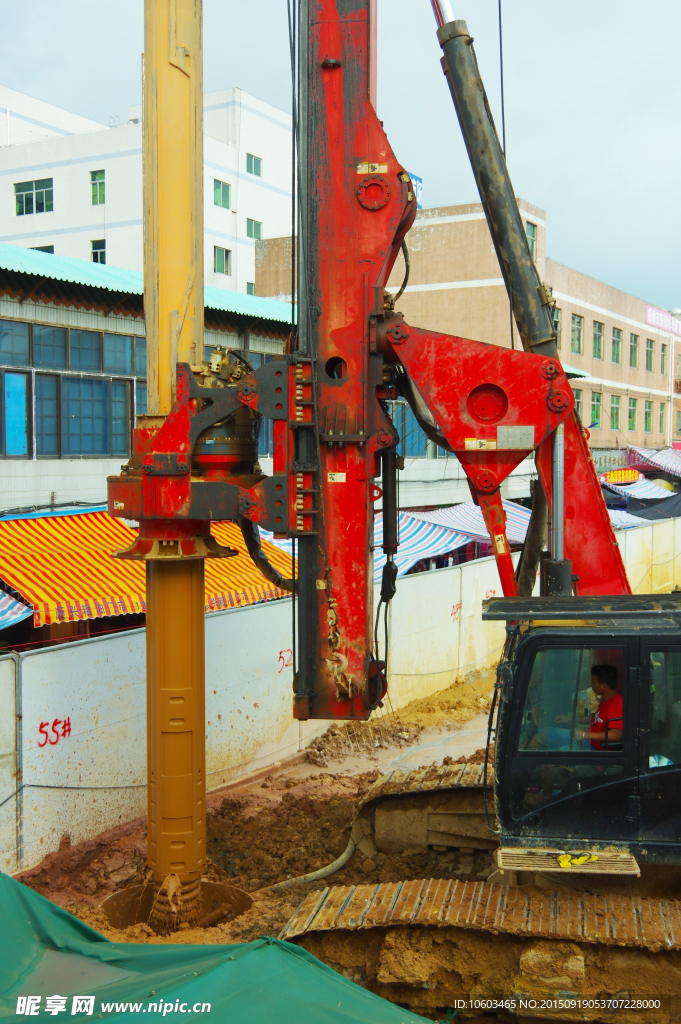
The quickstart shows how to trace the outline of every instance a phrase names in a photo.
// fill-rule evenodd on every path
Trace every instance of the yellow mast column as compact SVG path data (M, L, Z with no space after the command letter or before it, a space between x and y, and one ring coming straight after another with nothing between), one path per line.
M145 0L144 111L144 298L147 340L148 415L139 419L138 426L160 428L174 402L176 363L200 364L203 353L203 247L202 54L201 0ZM181 922L196 923L201 914L200 879L205 870L205 738L204 559L147 560L148 861L156 892L149 922L159 933L174 930Z

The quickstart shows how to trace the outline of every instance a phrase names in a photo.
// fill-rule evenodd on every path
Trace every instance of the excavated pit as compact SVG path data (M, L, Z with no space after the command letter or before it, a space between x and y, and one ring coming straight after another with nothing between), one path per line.
M485 879L492 867L490 854L434 851L366 856L357 850L344 868L329 878L284 892L267 891L274 883L323 867L345 850L358 803L380 771L405 756L427 765L455 755L458 742L473 762L482 762L482 752L477 752L489 698L489 678L473 686L456 685L406 707L398 716L385 716L364 739L358 727L345 734L335 728L315 746L310 760L210 795L207 801L208 880L248 892L251 906L204 928L187 928L168 936L155 935L147 923L108 919L102 900L132 884L143 885L146 877L146 822L142 818L72 847L65 836L61 849L18 878L115 941L159 943L224 943L249 941L264 934L278 935L306 894L326 886L431 878ZM348 932L308 933L297 941L340 973L384 997L435 1020L450 1020L459 999L492 999L510 991L531 993L540 1000L563 998L563 993L638 993L667 1000L659 1011L629 1013L527 1011L519 1016L536 1019L644 1021L648 1024L662 1024L681 1019L681 958L677 952L619 949L478 933L459 928L397 928ZM679 872L650 877L650 891L679 898ZM477 1017L491 1008L458 1008L458 1016ZM422 743L411 749L416 736Z

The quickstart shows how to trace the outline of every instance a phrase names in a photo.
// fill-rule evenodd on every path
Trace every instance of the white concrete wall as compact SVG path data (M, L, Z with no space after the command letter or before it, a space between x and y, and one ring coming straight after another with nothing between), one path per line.
M84 502L105 504L107 500L107 475L118 475L126 457L118 456L110 459L87 458L77 459L19 460L6 459L0 460L0 489L2 510L48 505L52 503Z
M401 508L412 508L428 505L441 505L471 501L471 493L463 467L455 456L441 457L432 459L422 457L405 459L405 469L399 472L399 503ZM530 496L530 480L533 473L536 475L533 459L527 458L519 465L501 485L501 494L504 499L513 499ZM383 508L380 499L376 504L377 509Z
M15 677L16 657L4 655L0 660L0 871L10 873L17 870L17 753L16 740L17 710L15 702Z
M21 144L44 138L62 137L67 135L100 129L104 126L96 122L4 86L0 86L0 147Z
M105 238L107 245L107 262L115 266L142 270L142 126L129 124L9 146L0 149L0 241L30 247L53 244L55 253L90 261L91 257L91 240ZM53 178L53 211L17 216L15 210L14 183L48 177ZM90 171L105 170L106 202L102 205L92 206Z
M22 701L23 787L20 792L19 828L16 832L11 799L4 817L0 808L0 864L10 862L13 854L24 868L39 862L67 833L74 843L146 812L146 689L144 629L127 633L29 652L18 657ZM281 601L211 614L206 617L206 748L208 789L217 788L233 777L289 756L324 729L327 723L294 721L291 712L292 696L290 603ZM1 674L5 665L13 686L13 660L0 661L0 802L13 792L14 743L9 731L14 725L14 694L3 697L9 684ZM63 736L65 719L69 720L71 734ZM5 747L9 768L3 773Z
M51 132L42 128L25 132L10 145L2 145L2 91L0 87L0 241L30 247L54 244L55 253L90 261L92 240L106 238L107 265L143 270L142 129L140 108L130 108L128 124L108 128L62 111L64 125L72 125L73 135L64 128ZM249 282L255 282L255 241L247 236L247 218L262 222L262 238L291 233L291 116L236 88L204 96L204 237L205 285L245 293ZM13 184L52 176L54 183L54 211L16 217ZM92 206L90 171L105 170L106 203ZM232 250L232 275L214 273L214 245ZM214 206L214 178L231 185L231 210ZM259 177L247 172L247 153L261 157L263 174Z
M68 834L74 843L144 813L146 804L146 715L144 630L0 658L0 805L0 859L0 869L17 870L35 865ZM292 677L288 663L291 644L291 606L287 600L207 615L206 624L206 736L208 789L218 788L229 780L286 757L306 745L327 726L325 722L296 723L291 715ZM390 690L393 709L495 666L504 641L504 625L481 621L481 600L501 591L493 558L401 578L390 612ZM681 520L656 523L617 534L632 583L637 592L662 592L681 582ZM19 755L15 744L15 664L22 712ZM24 772L17 812L14 799L17 762ZM62 736L63 728L63 721L70 719L70 735Z
M389 681L392 706L397 709L416 699L450 686L458 679L463 679L496 663L504 642L505 628L503 623L482 623L481 604L483 599L502 593L494 558L485 558L453 567L401 577L398 581L397 594L390 607L389 620ZM378 639L383 635L381 626Z

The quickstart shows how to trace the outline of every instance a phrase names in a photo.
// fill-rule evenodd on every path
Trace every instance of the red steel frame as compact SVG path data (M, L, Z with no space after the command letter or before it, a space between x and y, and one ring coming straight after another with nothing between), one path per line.
M293 713L299 718L368 718L381 695L372 643L373 601L372 532L380 453L393 447L399 438L380 401L396 397L388 370L399 364L416 387L465 470L474 501L480 506L490 535L505 596L517 593L499 486L532 451L551 507L551 444L556 425L565 422L565 557L571 559L583 595L629 593L629 585L567 379L558 360L410 327L384 304L384 291L404 237L417 213L410 176L396 159L370 100L370 0L315 0L309 41L310 97L315 116L308 141L313 212L302 240L307 266L308 328L300 327L304 345L219 394L201 390L187 365L178 366L177 401L164 427L156 432L137 429L128 472L109 479L109 513L140 520L139 558L155 544L172 544L199 557L222 554L210 537L209 520L248 518L278 533L299 539L299 668ZM203 471L191 452L202 429L245 404L274 419L274 476L268 480Z

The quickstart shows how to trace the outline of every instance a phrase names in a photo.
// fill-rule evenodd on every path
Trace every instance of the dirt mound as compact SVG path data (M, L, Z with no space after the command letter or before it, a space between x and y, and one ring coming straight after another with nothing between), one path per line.
M464 724L481 713L488 712L491 706L492 690L494 684L495 670L492 669L467 677L466 681L458 680L448 688L437 692L427 697L415 700L389 717L399 721L405 727L423 729L446 728L456 724Z
M358 801L377 777L377 770L354 777L339 775L310 775L305 784L295 784L293 779L281 783L280 803L254 812L249 797L229 797L207 814L207 853L214 863L223 870L231 883L249 891L257 890L282 880L316 870L333 861L347 846L350 828ZM331 793L327 785L332 782Z
M320 767L326 767L332 762L342 762L347 756L356 755L372 760L377 760L376 751L390 747L403 748L416 744L423 729L422 725L408 725L395 716L386 716L366 722L349 722L333 723L322 736L315 739L307 751L307 760Z
M456 759L450 756L445 756L442 761L442 765L461 764L484 764L485 760L486 748L482 747L477 749L474 753L468 756L462 755ZM494 756L494 744L490 744L489 753L487 757L488 764L493 764Z
M370 760L376 758L375 751L389 747L407 747L416 744L425 729L442 730L460 727L482 713L487 713L491 705L491 690L494 680L494 669L481 673L476 673L465 680L458 679L448 688L412 702L396 712L385 710L373 714L369 722L345 722L333 723L322 736L314 740L307 752L308 761L325 768L332 762L341 762L347 757L358 754Z
M63 841L59 850L49 854L37 867L15 876L22 882L52 901L66 907L76 904L95 907L110 893L131 884L142 883L146 874L146 819L138 819L108 831L91 840L85 840L72 847L67 836Z

